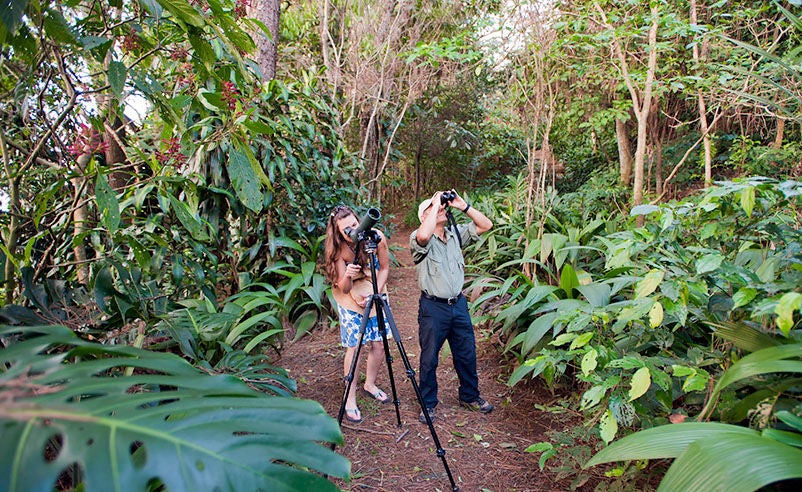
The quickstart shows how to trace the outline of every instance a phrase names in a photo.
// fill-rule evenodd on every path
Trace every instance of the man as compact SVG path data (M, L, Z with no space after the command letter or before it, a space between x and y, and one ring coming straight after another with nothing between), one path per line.
M478 385L475 338L466 298L462 293L464 278L464 259L461 248L479 239L479 235L491 229L493 224L490 219L467 203L453 190L446 192L436 192L431 199L424 200L418 207L418 216L421 226L410 235L410 247L413 259L417 267L418 284L421 290L418 313L420 353L419 385L425 410L420 413L420 422L434 421L436 407L438 403L438 387L436 375L440 351L445 341L449 342L454 366L459 380L458 398L462 406L485 413L492 411L494 406L480 397ZM459 210L471 219L471 223L449 226L448 206Z

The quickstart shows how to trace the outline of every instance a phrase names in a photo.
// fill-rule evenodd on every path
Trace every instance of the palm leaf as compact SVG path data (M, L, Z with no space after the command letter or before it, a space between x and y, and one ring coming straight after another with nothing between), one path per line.
M688 491L696 490L730 492L751 492L778 481L802 477L802 451L771 439L753 435L727 433L710 439L699 439L693 443L675 460L661 482L657 492Z
M761 349L748 355L738 361L725 371L713 390L712 400L722 389L735 382L752 376L778 372L802 373L802 360L798 360L802 355L802 344L788 344ZM785 359L793 358L797 360L785 360Z
M716 335L724 339L733 343L736 347L749 352L754 352L761 349L779 345L782 343L778 339L760 331L753 327L743 322L726 322L714 323L712 322L707 324L714 328Z
M74 482L89 490L141 491L162 483L168 490L269 490L273 491L338 490L333 484L314 472L344 478L350 473L347 460L330 450L324 443L342 443L342 435L337 424L316 402L292 398L268 396L253 390L234 376L205 375L175 355L141 350L124 346L105 346L81 340L66 328L49 326L32 328L0 327L0 338L9 345L0 352L0 391L5 396L0 411L0 491L50 491L67 470L72 470ZM132 376L124 376L127 367L137 368Z
M748 428L714 422L689 422L675 425L667 425L643 430L620 439L598 453L583 466L586 468L608 462L641 459L656 459L675 458L682 454L689 445L698 440L719 440L725 435L736 435L740 434L759 436L758 432Z

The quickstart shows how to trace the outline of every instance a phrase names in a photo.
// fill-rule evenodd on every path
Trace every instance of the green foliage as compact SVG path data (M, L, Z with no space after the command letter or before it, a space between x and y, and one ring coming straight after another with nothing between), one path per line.
M631 490L635 489L645 491L655 490L650 485L649 477L658 474L662 469L658 466L645 460L633 461L605 471L603 478L596 470L582 469L590 457L601 449L601 445L590 430L583 426L572 427L568 425L565 430L545 432L549 440L530 445L525 451L529 453L540 453L539 464L541 470L548 469L561 484L565 482L567 490L584 490L590 482L596 482L594 490L601 491Z
M629 426L661 424L670 413L701 408L709 383L730 355L710 342L712 333L705 322L749 320L767 332L787 337L800 317L799 274L800 245L798 231L793 227L799 191L799 184L755 178L722 183L698 198L671 205L639 207L631 213L648 215L647 226L608 233L611 224L600 218L586 222L583 228L562 225L549 214L543 218L546 233L513 229L504 218L518 213L503 200L496 207L499 227L487 234L483 268L503 272L498 278L483 277L473 283L486 289L476 303L498 297L505 301L498 311L485 314L480 321L494 320L508 351L521 361L508 384L539 376L552 388L572 382L581 390L580 409L598 416L600 437L609 442ZM533 269L535 277L525 274L525 266Z
M790 142L779 148L769 145L763 145L747 136L735 138L729 151L729 159L728 163L742 175L755 175L781 177L793 177L794 169L802 157L802 148L795 142Z
M767 429L761 433L754 430L734 425L712 422L696 422L663 426L641 431L625 437L599 452L585 464L585 468L612 461L676 458L657 489L666 491L695 490L715 483L723 489L750 492L777 481L802 478L802 452L799 448L802 443L802 418L783 410L776 415L791 431Z
M771 433L762 433L734 425L711 422L694 422L648 429L625 437L596 454L585 466L588 467L611 461L639 459L676 458L661 482L658 491L700 490L714 484L724 490L751 492L778 481L802 477L802 450L774 439ZM793 415L784 415L789 421L793 421ZM797 426L796 431L802 431L802 426Z
M315 402L259 394L231 376L208 376L174 355L141 350L124 346L105 346L81 340L65 327L49 326L23 329L3 327L0 332L5 348L0 353L0 385L5 396L0 416L4 445L0 451L0 467L4 490L49 490L57 485L72 488L135 490L162 487L172 490L213 489L336 490L334 485L313 472L344 478L349 474L348 462L321 443L342 443L342 436L336 422Z
M579 393L570 400L589 417L588 429L607 443L637 427L663 429L669 418L696 413L735 423L747 421L764 431L745 438L722 433L719 446L689 430L688 437L695 439L669 457L688 455L676 461L660 488L667 490L687 490L697 471L702 478L720 452L736 452L747 462L766 450L759 460L767 469L739 486L747 491L787 477L798 477L797 472L775 472L789 462L781 451L799 440L788 428L772 428L773 415L797 414L800 362L798 322L802 317L802 297L799 292L802 252L797 224L800 188L798 182L753 178L722 182L702 194L679 203L641 206L631 210L631 223L624 225L603 216L578 220L586 211L563 209L557 200L531 231L522 227L521 187L511 186L507 194L496 194L479 202L491 210L497 227L485 235L482 253L477 259L484 273L475 279L471 287L483 289L473 308L501 299L501 306L486 309L476 318L499 332L507 352L521 362L508 380L511 385L528 378L540 378L552 389L568 387ZM537 444L532 450L542 453L541 466L553 459L567 460L571 450L552 441ZM624 459L658 459L668 455L635 452ZM720 341L731 341L737 349L755 352L742 358L739 352ZM621 460L602 454L590 464ZM635 227L633 218L645 215L645 227ZM638 442L651 447L651 433ZM585 227L565 225L573 220ZM714 471L726 475L728 466ZM620 450L616 441L609 449Z
M7 71L0 82L16 100L2 102L8 113L12 165L5 167L14 200L15 217L31 217L19 222L0 215L6 256L18 275L27 267L31 284L63 283L63 291L90 288L99 311L82 313L77 325L112 331L140 318L150 329L183 299L225 299L254 281L274 285L285 283L270 309L256 313L221 341L246 352L281 342L285 325L294 324L300 335L313 325L323 307L325 286L313 269L320 250L320 238L330 207L361 192L352 186L357 163L342 145L335 106L312 73L300 72L296 80L262 82L254 65L242 58L254 45L247 32L252 26L228 1L208 3L212 17L183 0L124 4L115 13L124 21L108 30L96 8L82 1L56 8L49 3L23 5L9 12L45 23L8 21L19 29L3 42L3 49L29 70L21 75ZM112 138L109 132L134 96L147 101L148 115ZM109 85L111 92L94 113L71 95L70 88L79 85L91 94ZM27 114L12 111L38 105L37 113L60 114L59 119L35 126ZM109 154L102 137L120 144L125 162L106 162ZM52 76L60 59L71 68L61 76ZM50 166L30 166L39 154ZM37 49L48 63L33 63ZM28 84L28 80L46 80L44 87ZM62 41L39 45L37 39ZM10 289L7 304L16 302Z
M314 263L306 262L301 273L293 273L287 264L276 264L272 273L286 275L285 280L277 282L278 288L266 283L254 283L224 300L220 308L209 298L178 301L183 308L171 311L156 325L156 329L169 333L172 338L178 342L182 352L192 360L214 365L233 348L248 355L269 345L278 350L285 335L285 325L294 323L296 335L299 338L314 326L322 310L325 286L323 276L314 272Z

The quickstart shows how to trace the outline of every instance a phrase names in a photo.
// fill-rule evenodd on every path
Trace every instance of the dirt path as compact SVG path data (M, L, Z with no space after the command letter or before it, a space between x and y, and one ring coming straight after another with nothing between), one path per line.
M523 452L529 445L545 440L544 431L557 427L554 415L538 411L534 405L552 403L549 393L533 388L509 388L505 382L510 369L498 351L497 343L487 339L477 329L477 354L481 394L497 407L491 414L484 415L463 409L457 402L457 379L449 354L444 352L438 372L440 402L434 428L457 486L462 491L553 491L564 490L538 469L538 454ZM337 482L341 490L416 491L452 490L442 460L437 456L432 434L427 426L417 420L420 407L396 342L391 340L392 370L398 397L402 424L400 428L393 403L382 405L364 396L357 398L364 420L360 424L342 423L346 444L336 450L353 461L351 483ZM298 383L298 397L317 400L335 419L338 414L343 395L342 370L343 350L339 345L338 327L332 327L315 332L286 347L278 364L290 370L290 374ZM392 314L402 338L401 344L416 375L418 370L417 311L418 291L414 267L407 246L409 231L398 231L390 240L392 251L400 265L393 268L388 286ZM380 372L378 385L391 394L389 373L384 366ZM363 375L365 351L361 353Z

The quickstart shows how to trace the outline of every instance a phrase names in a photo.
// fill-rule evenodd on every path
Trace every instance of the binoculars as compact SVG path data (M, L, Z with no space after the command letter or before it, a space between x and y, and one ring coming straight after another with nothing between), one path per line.
M445 204L454 200L457 196L456 192L452 190L453 191L446 191L441 194L440 199L441 200L441 204Z

